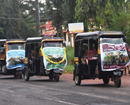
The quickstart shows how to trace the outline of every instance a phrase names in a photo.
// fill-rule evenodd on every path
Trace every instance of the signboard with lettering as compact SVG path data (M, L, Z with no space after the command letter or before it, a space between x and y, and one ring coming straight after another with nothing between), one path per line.
M70 34L75 33L80 33L84 32L84 26L83 22L79 22L81 23L70 23L68 24L69 32Z
M49 31L45 32L46 37L48 35L54 35L54 31Z
M52 21L49 21L45 23L45 29L46 31L53 30L54 30L54 26L52 26Z

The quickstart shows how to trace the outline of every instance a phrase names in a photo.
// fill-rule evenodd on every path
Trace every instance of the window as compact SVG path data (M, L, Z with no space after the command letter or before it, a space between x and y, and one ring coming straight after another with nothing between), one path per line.
M0 47L0 53L5 53L5 47Z
M62 44L62 42L52 41L50 42L44 42L43 45L45 47L62 47L63 42Z
M8 50L24 50L25 49L24 44L25 43L9 43L8 46Z
M123 39L121 38L101 38L100 41L100 43L104 43L117 44L122 44L123 43Z

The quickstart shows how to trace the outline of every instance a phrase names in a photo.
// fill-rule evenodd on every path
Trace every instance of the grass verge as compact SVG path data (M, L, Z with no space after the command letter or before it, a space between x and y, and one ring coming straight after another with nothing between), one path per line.
M74 67L74 65L67 65L65 68L63 73L71 73L69 74L73 73Z

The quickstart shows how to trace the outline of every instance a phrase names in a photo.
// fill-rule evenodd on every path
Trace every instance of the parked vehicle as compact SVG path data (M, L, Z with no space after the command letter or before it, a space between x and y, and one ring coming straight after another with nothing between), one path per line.
M36 75L39 76L49 76L50 81L51 80L53 79L58 82L59 80L59 76L62 75L64 68L65 67L67 63L66 54L65 48L63 48L63 39L59 37L35 37L31 38L27 38L26 43L25 65L26 65L25 74L25 81L28 81L31 75L32 76Z
M113 80L116 87L120 87L121 85L121 76L123 75L123 71L125 66L129 60L128 54L126 50L126 48L124 44L124 35L122 32L118 31L110 31L112 32L106 31L99 31L97 32L92 32L80 33L76 35L75 42L75 48L74 67L75 67L74 72L74 76L73 80L74 80L76 85L80 85L81 84L81 80L86 79L97 79L95 78L103 79L104 84L108 84L111 77L112 82Z
M1 39L0 42L0 74L7 75L14 75L15 78L17 78L21 79L22 77L22 71L24 70L24 66L25 50L25 40L21 39Z

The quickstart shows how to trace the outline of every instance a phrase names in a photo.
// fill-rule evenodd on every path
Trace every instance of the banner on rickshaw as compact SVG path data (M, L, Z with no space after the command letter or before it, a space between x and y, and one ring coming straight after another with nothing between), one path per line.
M25 50L10 50L12 51L7 51L6 61L6 65L7 69L12 69L19 68L19 67L24 69L24 62L25 54Z
M43 59L44 65L46 70L57 69L62 70L63 72L63 70L66 66L67 65L67 61L66 54L64 50L66 50L64 48L56 47L45 47L47 48L43 48L43 52L44 54L43 58L45 59ZM48 59L50 60L47 60Z
M103 71L109 71L117 69L123 70L125 66L128 62L129 60L128 53L127 53L125 45L121 44L100 44L101 58L101 66Z

